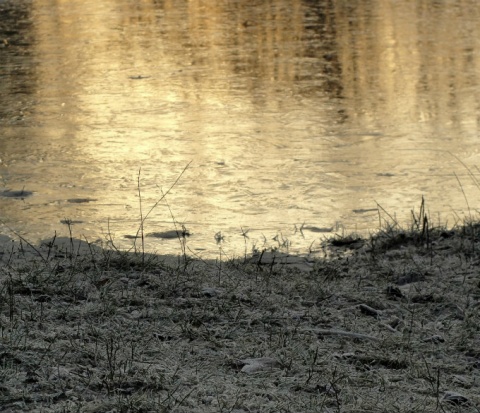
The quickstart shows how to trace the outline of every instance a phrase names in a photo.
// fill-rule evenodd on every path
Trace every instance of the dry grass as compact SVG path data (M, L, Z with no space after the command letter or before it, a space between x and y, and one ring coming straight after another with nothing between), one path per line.
M406 232L391 228L370 239L335 244L328 258L316 261L312 271L300 271L281 253L267 254L242 262L165 261L164 257L104 250L72 240L60 241L34 249L23 243L3 252L0 276L0 411L86 412L478 412L480 404L480 284L477 228L474 224L448 231L428 228L428 239L421 225Z

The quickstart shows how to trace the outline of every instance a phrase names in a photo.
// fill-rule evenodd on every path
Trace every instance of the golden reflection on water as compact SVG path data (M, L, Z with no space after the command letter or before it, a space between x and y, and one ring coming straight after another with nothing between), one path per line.
M7 113L1 125L2 173L5 187L33 189L35 196L24 200L0 199L0 207L11 227L46 238L64 218L81 221L73 230L95 238L111 231L120 247L132 243L122 236L135 234L138 224L138 170L145 209L154 204L190 161L191 166L167 198L172 212L162 203L147 221L147 231L171 230L173 219L185 224L194 234L187 242L192 249L219 252L213 236L220 230L225 236L224 248L231 253L241 253L244 241L240 228L251 228L251 242L261 246L264 235L269 239L280 233L292 242L292 249L306 250L320 235L304 231L304 239L294 226L338 227L338 221L349 230L376 230L379 218L377 212L353 212L374 209L377 203L403 220L424 194L432 214L439 213L443 224L467 209L455 172L472 206L480 196L464 167L451 154L459 157L476 173L479 105L479 10L475 1L450 1L440 5L425 1L372 1L367 2L278 0L274 1L135 1L131 0L77 1L33 0L30 13L32 42L30 54L23 58L23 65L31 69L33 79L21 117ZM152 248L168 253L179 248L170 241L150 240ZM92 199L87 204L67 201L80 198ZM3 99L18 99L13 93Z

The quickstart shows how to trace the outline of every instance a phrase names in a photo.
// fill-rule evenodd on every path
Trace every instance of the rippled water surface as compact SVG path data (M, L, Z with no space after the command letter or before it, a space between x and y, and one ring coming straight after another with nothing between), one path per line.
M480 115L480 10L477 1L406 1L211 0L104 0L100 1L0 0L0 231L11 236L10 228L34 240L68 233L67 220L75 236L94 240L112 237L118 246L128 248L139 227L139 191L144 215L185 172L145 221L145 232L161 234L184 225L191 233L186 246L203 256L218 256L219 248L229 255L242 255L245 241L250 246L290 244L291 250L306 251L331 232L377 230L379 223L377 204L400 222L409 222L410 209L418 208L423 194L432 220L452 224L476 212L480 194L476 181ZM179 251L178 241L149 236L146 247L161 252Z

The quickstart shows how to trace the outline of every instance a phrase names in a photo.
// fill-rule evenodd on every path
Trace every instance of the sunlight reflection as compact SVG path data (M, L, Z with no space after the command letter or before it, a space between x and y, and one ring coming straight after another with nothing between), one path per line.
M240 228L251 228L252 241L275 237L280 231L295 240L293 246L302 251L318 234L308 234L303 240L294 229L304 222L320 227L337 227L338 221L351 230L371 230L377 227L376 200L386 209L407 219L410 210L424 194L434 213L448 214L465 210L465 202L453 172L461 175L472 204L480 195L464 169L449 152L473 166L478 160L479 54L479 10L475 1L448 1L444 6L422 1L323 2L299 0L213 2L205 0L175 1L132 0L78 1L34 0L19 32L27 46L20 59L14 47L0 49L3 62L18 62L29 75L15 71L13 63L5 63L0 69L13 81L28 85L20 104L14 86L4 89L5 122L0 123L4 186L13 189L25 187L36 194L18 208L3 207L7 221L15 223L24 231L46 237L65 217L84 222L77 230L94 237L104 236L107 220L121 245L129 245L123 236L134 234L138 226L138 172L141 167L142 189L146 205L153 205L165 187L171 184L189 161L193 164L168 198L175 220L188 225L194 235L188 241L192 248L218 251L214 234L225 234L224 248L244 248ZM151 217L152 230L171 229L173 218L164 204ZM86 204L68 204L71 198L91 198L97 201ZM153 248L178 248L160 240L152 240ZM11 205L15 200L0 200Z

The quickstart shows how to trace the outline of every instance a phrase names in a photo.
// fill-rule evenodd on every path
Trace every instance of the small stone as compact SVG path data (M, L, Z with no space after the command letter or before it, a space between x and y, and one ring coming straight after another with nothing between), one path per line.
M86 203L93 202L97 201L97 199L89 198L70 198L72 199L67 199L67 202L70 203Z
M360 310L363 314L377 318L380 316L381 312L381 311L375 309L365 304L360 304L359 307Z
M427 342L433 342L431 343L437 344L445 342L445 339L440 335L434 335L432 336L427 338L422 341Z
M262 358L250 358L239 361L245 365L241 368L241 372L251 374L261 371L269 371L273 369L281 367L281 363L274 359L267 357Z
M0 191L0 196L2 197L18 199L23 199L25 198L33 195L33 193L34 192L25 190L21 189L23 190L8 190Z
M442 401L448 403L458 405L462 405L468 402L468 398L458 393L451 391L446 391L442 399Z
M207 297L214 297L218 296L221 292L221 291L211 287L206 287L201 290L201 292L202 294Z
M401 298L403 297L403 293L402 292L398 287L394 286L388 286L386 290L386 293L388 297L393 298Z

